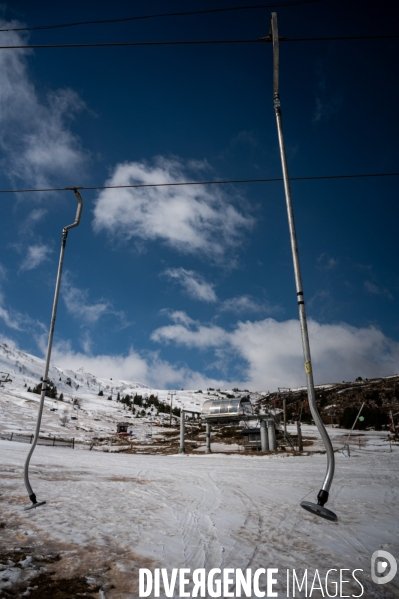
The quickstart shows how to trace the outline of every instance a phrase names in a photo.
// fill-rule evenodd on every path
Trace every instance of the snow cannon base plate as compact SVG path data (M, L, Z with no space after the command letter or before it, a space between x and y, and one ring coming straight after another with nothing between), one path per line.
M44 502L32 503L31 505L24 508L25 511L33 509L43 505L46 504L46 501L42 501Z
M310 502L306 501L302 501L300 504L302 508L313 514L323 518L327 520L335 522L339 520L335 513L320 505Z

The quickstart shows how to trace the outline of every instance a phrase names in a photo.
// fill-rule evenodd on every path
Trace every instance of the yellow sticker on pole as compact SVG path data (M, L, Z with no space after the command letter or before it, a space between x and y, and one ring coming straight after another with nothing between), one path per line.
M308 375L312 373L312 370L311 361L306 361L305 364L305 371Z

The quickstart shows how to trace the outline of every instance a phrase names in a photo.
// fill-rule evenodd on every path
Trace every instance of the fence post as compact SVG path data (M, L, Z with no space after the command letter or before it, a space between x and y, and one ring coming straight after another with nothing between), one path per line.
M72 447L74 450L74 437L72 440Z
M54 436L53 443L53 448L55 445L55 438Z
M12 441L13 436L13 432L12 431L10 441Z
M32 444L33 439L34 435L31 435L30 444Z
M299 421L297 421L297 431L298 447L298 451L301 452L303 451L303 444L301 426L301 422Z

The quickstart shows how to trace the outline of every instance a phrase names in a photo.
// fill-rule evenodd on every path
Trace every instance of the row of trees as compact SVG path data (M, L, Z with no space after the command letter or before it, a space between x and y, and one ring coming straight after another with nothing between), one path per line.
M53 382L48 380L45 396L50 398L53 399L57 399L58 395L57 388ZM35 393L40 395L42 391L42 382L39 382L34 388L28 387L27 391ZM61 393L59 398L58 399L62 401L63 401L63 394Z
M170 405L159 400L158 396L151 394L149 398L143 398L143 396L136 393L135 395L126 395L121 397L120 392L117 393L116 401L123 404L134 413L144 415L146 414L145 409L149 409L153 412L155 408L157 414L163 413L170 414ZM177 406L172 409L172 414L178 417L180 416L180 410ZM98 396L104 396L103 390L99 390ZM111 395L107 399L112 400ZM142 408L141 411L137 408Z

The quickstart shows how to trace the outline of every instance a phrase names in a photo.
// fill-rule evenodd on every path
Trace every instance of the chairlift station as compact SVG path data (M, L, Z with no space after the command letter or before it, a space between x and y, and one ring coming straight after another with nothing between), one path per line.
M234 424L240 421L254 416L252 404L249 399L239 398L234 399L210 400L205 401L202 407L201 414L201 419L207 423L220 424Z

